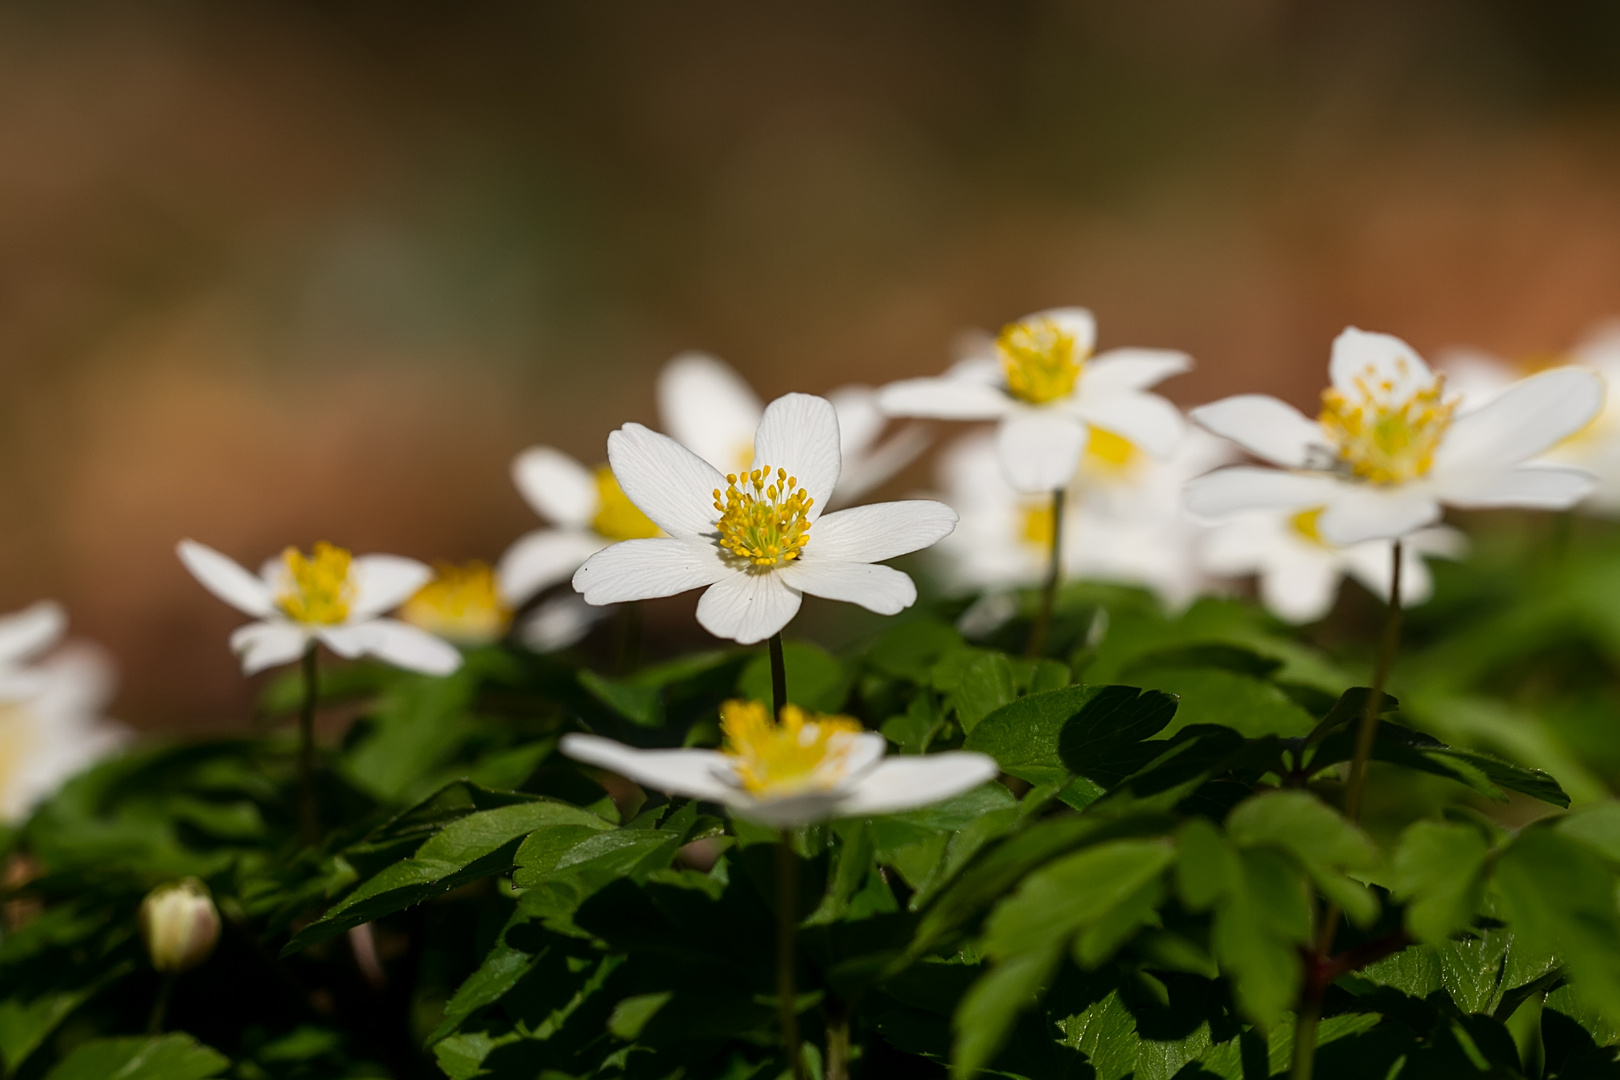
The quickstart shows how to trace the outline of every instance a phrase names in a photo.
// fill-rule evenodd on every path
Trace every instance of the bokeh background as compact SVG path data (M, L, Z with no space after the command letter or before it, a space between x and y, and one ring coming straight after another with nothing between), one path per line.
M0 607L55 595L70 605L76 631L106 643L124 671L117 714L144 728L243 722L252 698L223 642L238 619L185 576L172 552L189 535L254 563L288 543L319 539L428 558L493 556L534 521L507 481L507 461L523 446L544 441L597 461L607 430L628 419L653 421L652 374L676 350L703 347L731 360L767 394L937 371L962 327L993 326L1042 306L1081 302L1098 312L1103 343L1187 348L1200 368L1165 387L1183 405L1250 388L1312 403L1332 335L1349 322L1402 335L1424 352L1463 342L1513 355L1557 351L1620 305L1620 6L1597 0L1314 0L652 2L31 2L0 8L0 372Z

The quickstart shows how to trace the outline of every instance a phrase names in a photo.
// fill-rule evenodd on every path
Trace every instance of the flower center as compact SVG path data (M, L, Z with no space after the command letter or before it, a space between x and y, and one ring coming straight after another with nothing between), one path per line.
M997 337L996 346L1003 365L1009 392L1019 399L1034 404L1044 404L1070 395L1080 374L1085 356L1077 350L1074 337L1049 318L1039 317L1008 324Z
M347 619L355 590L350 580L351 552L322 541L315 544L311 555L307 557L291 546L283 552L284 573L277 603L290 618L300 623L322 625L340 624Z
M784 469L777 468L773 479L770 467L766 466L741 475L727 475L728 488L723 496L719 489L714 490L714 507L722 515L717 523L721 548L759 568L782 565L799 557L808 540L810 522L806 519L813 500Z
M592 521L592 527L599 535L615 541L651 538L660 536L660 529L625 495L609 465L599 465L595 472L600 507Z
M1377 484L1399 484L1427 475L1456 405L1442 400L1444 376L1436 373L1429 385L1397 394L1396 381L1382 376L1370 365L1355 381L1355 394L1346 394L1332 388L1323 391L1320 423L1336 447L1340 459L1357 476ZM1398 361L1399 374L1406 375L1406 361Z
M435 576L402 606L399 614L405 621L453 642L466 645L483 645L499 639L511 622L512 610L500 599L493 570L487 563L476 560L462 565L439 563L435 565Z
M1310 543L1324 547L1328 546L1321 536L1319 530L1319 519L1325 507L1317 507L1302 511L1293 515L1289 519L1289 525L1295 533L1302 537Z
M1122 436L1091 426L1084 456L1084 468L1094 473L1117 476L1127 473L1134 467L1140 458L1141 453L1134 443Z
M37 752L39 739L33 723L33 716L30 706L23 702L0 702L0 823L22 817L29 807L24 803L25 791L18 786L25 776L31 758Z
M725 753L733 760L737 776L745 790L756 796L772 798L833 789L844 776L856 736L864 730L859 722L846 716L813 715L794 705L783 706L780 723L771 721L766 705L757 701L730 700L721 705L721 725L725 740Z
M1028 505L1022 509L1022 527L1021 538L1032 547L1043 553L1049 552L1054 538L1055 518L1054 511L1050 501Z

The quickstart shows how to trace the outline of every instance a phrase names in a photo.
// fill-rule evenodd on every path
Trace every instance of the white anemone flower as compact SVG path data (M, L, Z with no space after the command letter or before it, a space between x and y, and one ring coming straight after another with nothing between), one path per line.
M405 602L432 578L432 570L418 561L390 555L353 556L347 551L321 541L307 557L292 547L266 562L257 576L214 549L187 539L177 546L180 559L202 585L220 599L257 620L233 632L230 646L241 658L245 675L297 660L317 641L346 659L367 654L402 668L440 676L459 668L462 656L455 647L414 625L382 616Z
M61 607L51 602L40 602L18 613L0 618L0 822L16 823L73 776L128 741L129 730L105 717L104 710L111 699L115 681L111 661L96 647L74 641L41 660L37 657L59 643L67 625Z
M481 559L461 564L439 562L434 565L431 579L420 587L400 607L399 616L403 621L463 648L474 648L491 644L503 637L511 623L513 610L498 591L494 569Z
M724 473L748 469L753 459L753 442L765 405L748 383L729 365L709 354L689 350L671 359L659 373L657 392L660 420L667 434ZM923 427L913 424L880 441L887 419L878 406L876 390L859 384L836 388L826 395L838 415L842 469L829 501L832 506L847 503L879 487L917 457L929 442Z
M1564 509L1591 492L1594 480L1586 471L1530 461L1586 425L1602 407L1603 387L1596 375L1574 368L1551 370L1519 381L1479 408L1462 412L1444 392L1444 381L1406 343L1392 336L1348 328L1335 340L1331 360L1332 386L1324 392L1321 414L1315 422L1276 398L1258 394L1233 397L1191 411L1194 420L1282 469L1240 466L1219 470L1188 485L1187 506L1197 515L1216 518L1251 509L1303 510L1322 507L1316 529L1329 544L1345 546L1372 539L1398 539L1439 520L1442 504L1463 508L1518 507Z
M1392 583L1390 544L1382 539L1335 547L1323 539L1317 526L1321 509L1299 511L1252 511L1235 516L1213 528L1202 549L1203 566L1211 573L1232 576L1258 575L1260 597L1266 608L1284 621L1300 624L1318 621L1331 610L1342 579L1349 575L1382 600L1389 600ZM1401 548L1400 604L1403 609L1423 603L1432 595L1433 584L1426 557L1460 558L1467 549L1467 537L1453 528L1438 526L1418 530L1405 538Z
M1215 586L1196 561L1196 546L1208 528L1187 516L1180 503L1184 482L1231 457L1222 442L1200 431L1189 430L1167 459L1160 460L1116 436L1095 432L1063 502L1061 556L1063 577L1124 582L1152 589L1169 608L1179 608ZM947 500L962 516L957 530L938 545L947 580L963 588L996 590L1037 586L1048 572L1054 520L1051 498L1017 492L1000 471L993 435L981 431L959 438L941 457L939 475Z
M1049 493L1065 487L1074 476L1093 430L1113 434L1161 458L1172 453L1185 427L1179 409L1146 389L1191 367L1191 358L1181 352L1132 348L1112 350L1093 356L1096 333L1094 316L1084 308L1059 308L1036 313L1004 327L993 343L958 362L943 377L902 380L882 389L878 404L888 415L963 420L998 420L999 460L1008 480L1022 493Z
M784 706L780 722L773 722L762 702L728 701L721 708L724 750L688 749L643 750L596 736L573 733L563 736L560 749L573 759L611 771L653 790L723 804L739 817L783 829L838 818L861 818L902 811L938 802L994 779L999 769L994 759L981 753L956 751L930 755L885 757L886 740L849 717L811 715L793 705Z
M1620 385L1620 322L1611 322L1598 326L1565 355L1553 358L1539 357L1518 364L1482 352L1455 350L1439 358L1438 364L1447 375L1448 385L1460 394L1459 410L1464 412L1485 405L1523 375L1561 365L1575 365L1595 373L1607 388ZM1606 516L1620 516L1620 395L1608 394L1596 419L1555 445L1537 460L1587 469L1597 478L1594 490L1580 505L1583 509Z
M881 614L896 614L916 601L916 586L905 573L876 563L930 546L955 528L956 513L938 501L914 500L874 504L821 514L841 471L838 419L827 399L791 393L770 403L756 431L751 471L724 475L677 441L632 422L609 436L609 459L626 495L668 536L623 541L590 557L573 577L574 587L593 605L667 596L706 587L697 607L697 621L713 635L750 645L777 634L798 611L804 594L855 603Z

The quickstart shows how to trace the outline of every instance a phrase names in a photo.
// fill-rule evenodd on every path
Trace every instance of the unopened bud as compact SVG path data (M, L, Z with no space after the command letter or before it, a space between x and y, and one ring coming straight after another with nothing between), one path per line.
M214 950L221 930L220 916L206 886L194 877L154 888L143 900L139 914L142 936L154 969L165 974L179 973L201 965Z

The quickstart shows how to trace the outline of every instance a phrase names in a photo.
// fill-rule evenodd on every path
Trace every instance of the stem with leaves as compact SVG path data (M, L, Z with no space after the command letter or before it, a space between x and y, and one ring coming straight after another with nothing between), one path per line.
M1065 492L1060 488L1053 491L1051 508L1052 516L1051 543L1048 570L1041 597L1040 606L1026 645L1025 654L1027 658L1038 658L1042 653L1055 606L1056 595L1061 578L1062 527L1064 514Z
M1397 539L1391 545L1391 584L1384 628L1376 663L1373 682L1366 699L1364 712L1357 734L1346 793L1345 812L1352 822L1358 822L1361 814L1367 768L1374 745L1386 685L1392 668L1399 639L1401 616L1400 592L1402 565L1402 543Z
M793 1080L806 1080L797 1011L797 993L795 969L795 943L797 927L798 858L792 847L791 830L782 830L777 843L776 887L778 915L777 964L777 992L783 1048L791 1065Z

